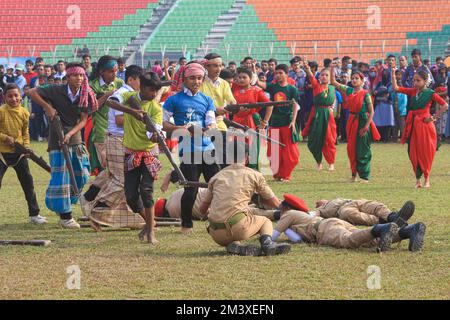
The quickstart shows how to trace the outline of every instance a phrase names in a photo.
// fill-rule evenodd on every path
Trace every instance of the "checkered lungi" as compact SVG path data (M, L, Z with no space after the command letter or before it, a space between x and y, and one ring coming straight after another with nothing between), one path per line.
M105 141L106 147L107 177L102 185L98 186L102 189L97 196L95 201L104 203L112 208L116 206L125 199L124 188L124 155L125 153L123 145L123 138L115 136L107 136Z
M123 138L121 137L108 135L105 140L106 148L106 156L107 168L94 180L94 185L102 188L93 202L89 203L83 203L82 207L83 213L93 221L101 225L116 228L141 228L146 223L141 216L133 212L127 205L124 190L124 157L125 153L123 145ZM109 207L94 207L100 202L105 204ZM98 180L102 180L100 184Z
M72 205L77 203L78 195L75 195L71 187L70 176L62 150L50 150L49 157L51 169L51 178L46 193L45 202L48 209L57 213L57 214L72 213ZM83 143L79 145L69 146L70 157L73 168L78 189L81 191L88 180L90 175L90 165L87 151Z

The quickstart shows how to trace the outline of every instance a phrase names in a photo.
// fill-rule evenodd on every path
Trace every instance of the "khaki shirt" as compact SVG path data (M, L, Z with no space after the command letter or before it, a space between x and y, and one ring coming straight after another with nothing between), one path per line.
M208 191L205 197L205 201L211 203L208 219L214 222L221 223L226 221L235 214L241 212L249 213L249 203L253 194L257 192L263 199L268 200L275 196L272 190L271 190L262 174L241 164L233 164L220 171L209 182L209 186Z
M184 193L184 189L178 189L168 198L166 202L165 207L171 218L181 218L181 199ZM199 188L196 199L194 203L192 214L193 218L197 220L201 220L206 217L201 214L199 209L201 204L207 193L207 188Z
M337 217L339 211L341 207L347 204L352 202L354 200L338 198L337 199L331 200L326 204L322 206L315 209L314 211L324 218L330 218Z
M323 218L316 216L314 217L304 212L295 210L289 210L281 215L280 219L274 229L281 233L285 232L289 227L303 238L301 239L306 242L316 242L316 238L317 230L314 229L314 225L318 222L323 220Z

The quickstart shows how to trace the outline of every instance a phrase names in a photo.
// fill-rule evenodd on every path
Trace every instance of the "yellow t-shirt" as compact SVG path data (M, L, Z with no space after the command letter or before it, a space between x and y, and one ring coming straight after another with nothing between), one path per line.
M236 102L232 93L231 88L228 82L220 78L217 80L220 85L216 86L207 77L200 88L200 91L206 95L212 98L215 106L218 107L222 107L228 104ZM228 129L222 119L222 115L216 118L218 129L222 131L226 131Z
M124 113L124 132L123 145L127 148L136 151L149 151L157 145L148 138L145 124L127 113ZM152 120L158 125L162 126L162 109L160 105L153 100L149 101L142 101L138 92L125 92L122 94L123 102L126 106L129 98L133 96L139 103L143 111L147 113Z
M21 106L13 108L6 104L0 106L0 153L14 153L16 148L6 145L4 142L7 136L12 137L19 143L28 148L30 147L29 124L29 118L30 114L25 108Z

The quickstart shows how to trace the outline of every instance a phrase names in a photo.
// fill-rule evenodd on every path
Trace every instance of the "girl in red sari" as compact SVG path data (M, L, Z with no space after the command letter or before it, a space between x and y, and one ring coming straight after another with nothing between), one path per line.
M331 69L331 84L335 86L342 94L348 106L350 114L347 123L346 129L348 142L347 145L347 152L351 166L352 176L352 181L357 181L357 174L361 178L363 182L368 182L370 177L371 165L371 160L372 156L370 146L372 142L380 140L380 135L372 121L374 113L373 105L371 97L367 91L362 89L364 82L364 75L361 73L354 73L351 78L353 88L340 84L335 80L334 66Z
M320 74L320 84L315 78L307 62L304 67L307 74L313 87L314 104L305 127L302 132L303 138L308 137L308 148L313 155L317 163L317 168L320 172L322 168L322 153L329 166L329 171L335 171L334 167L336 151L336 124L334 119L333 110L336 98L335 87L329 85L330 79L330 70L324 69Z
M269 102L270 98L266 97L263 90L257 87L251 86L252 72L247 69L239 68L237 71L238 76L237 81L233 84L232 89L233 95L238 104L265 102ZM273 107L268 107L265 112L264 119L260 120L259 112L261 108L241 108L241 110L233 115L232 120L240 124L247 126L251 129L256 130L264 129L266 128L272 113ZM259 146L259 137L257 136L254 142L247 138L245 143L249 144L249 150L254 150L251 148L256 148L256 153L250 152L250 157L248 167L258 170L259 154L260 147ZM256 159L252 159L252 155L256 154Z
M394 74L392 77L392 84L395 91L408 95L410 99L404 132L400 143L408 143L408 154L416 176L416 181L415 188L422 188L421 180L422 174L425 179L424 187L429 189L430 185L429 174L431 170L432 163L437 149L437 137L434 122L441 117L443 113L447 110L448 104L437 94L431 89L427 88L428 74L423 71L418 71L414 76L414 88L398 87ZM441 106L434 117L430 113L430 108L433 102L437 102ZM395 68L391 71L395 74Z

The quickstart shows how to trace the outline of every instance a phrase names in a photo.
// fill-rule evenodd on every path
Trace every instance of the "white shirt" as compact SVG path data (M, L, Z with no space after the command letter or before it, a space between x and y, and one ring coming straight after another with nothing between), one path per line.
M66 75L66 71L64 71L61 73L57 72L54 76L55 79L60 79L62 80Z
M80 89L78 89L77 93L74 95L73 95L69 85L67 85L68 95L68 96L72 103L74 103L76 99L80 96Z
M121 127L117 126L116 121L116 116L124 115L122 111L119 111L112 108L109 108L108 117L108 133L114 136L123 137L124 133L124 131L123 127ZM125 84L115 92L109 99L113 98L118 99L119 103L123 103L122 93L127 92L133 92L134 90L129 85ZM100 78L100 83L102 82L102 78Z

